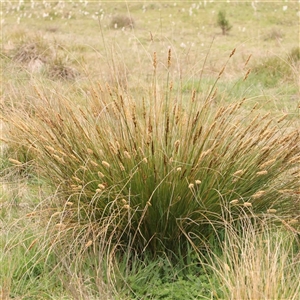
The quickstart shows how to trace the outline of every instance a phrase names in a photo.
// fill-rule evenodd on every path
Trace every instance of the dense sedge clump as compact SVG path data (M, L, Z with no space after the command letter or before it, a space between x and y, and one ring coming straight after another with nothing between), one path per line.
M60 203L75 203L61 221L68 226L91 224L99 233L95 238L100 238L103 231L113 240L130 245L139 251L149 249L154 253L166 249L177 249L192 237L207 238L215 231L209 225L220 218L224 205L238 215L242 208L255 213L266 213L272 208L278 214L289 213L293 208L293 201L300 189L299 176L300 144L299 129L290 128L283 118L272 120L268 114L262 115L255 107L250 111L243 110L243 101L218 107L213 106L214 90L205 96L194 91L188 96L174 90L168 74L167 86L158 88L156 79L143 96L135 97L128 91L99 86L91 86L85 106L78 106L65 97L50 101L48 97L39 91L36 96L38 100L31 109L5 109L2 118L6 124L4 138L9 147L14 148L16 155L9 160L19 167L20 150L35 162L35 170L58 194ZM154 80L156 75L156 56L154 56ZM168 69L171 64L171 51L168 56Z

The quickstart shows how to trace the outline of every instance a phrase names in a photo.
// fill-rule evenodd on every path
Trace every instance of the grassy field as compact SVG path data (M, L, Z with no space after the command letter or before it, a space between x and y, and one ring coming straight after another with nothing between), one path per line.
M299 32L299 1L104 1L24 1L1 1L1 56L2 78L1 100L0 231L0 299L298 299L300 288L298 280L300 269L300 112L299 67L300 63ZM218 23L219 12L224 12L231 29L224 35Z

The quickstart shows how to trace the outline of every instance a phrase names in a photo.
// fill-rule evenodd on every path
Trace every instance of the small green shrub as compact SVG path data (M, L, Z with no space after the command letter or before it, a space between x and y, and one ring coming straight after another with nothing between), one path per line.
M284 35L283 35L282 31L276 28L273 28L266 34L264 39L267 40L280 40L282 39Z
M291 63L295 64L299 62L300 60L300 47L294 47L290 52L288 55L288 59Z
M79 72L74 68L68 65L67 61L61 58L57 58L54 60L48 65L47 70L49 77L53 79L60 80L73 80L77 78L79 76Z
M260 63L253 67L252 71L252 75L251 79L258 81L265 87L274 87L280 82L292 80L293 76L293 72L291 66L282 58L275 56L270 56L263 59Z
M130 29L134 28L135 24L135 22L133 18L125 15L117 15L113 17L110 24L110 27L116 29L128 28Z
M231 30L232 26L229 23L228 19L226 17L226 13L223 11L219 11L218 16L217 22L218 26L222 29L222 34L224 35L229 34L227 33Z

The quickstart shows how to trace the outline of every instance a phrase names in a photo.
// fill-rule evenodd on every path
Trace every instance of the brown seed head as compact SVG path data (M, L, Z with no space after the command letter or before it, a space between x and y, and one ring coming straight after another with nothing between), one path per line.
M243 79L244 82L248 77L251 71L251 69L248 69L248 70Z
M223 73L225 69L225 66L223 66L223 67L219 73L218 78L220 78Z
M168 66L167 64L168 68L169 69L171 65L171 48L169 48L168 53Z
M157 63L157 57L156 52L154 52L153 57L153 66L156 71Z
M177 139L174 144L175 148L175 152L177 153L180 143L179 139L178 141Z
M245 68L249 62L251 57L252 57L252 54L250 54L246 61L244 65Z
M284 114L281 118L277 120L277 123L279 123L283 121L288 115L289 114Z
M234 48L231 53L229 57L230 58L233 56L236 50L236 48Z

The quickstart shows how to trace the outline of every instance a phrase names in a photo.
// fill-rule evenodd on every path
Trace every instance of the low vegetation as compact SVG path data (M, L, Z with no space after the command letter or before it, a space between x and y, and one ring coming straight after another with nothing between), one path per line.
M150 32L149 42L136 37L143 26L136 12L141 9L146 17L152 17L151 11L175 12L172 7L159 4L131 6L127 3L120 11L105 6L97 19L100 48L82 43L64 43L64 34L57 39L34 37L29 32L9 33L13 45L2 53L6 75L1 104L1 149L0 258L1 262L0 283L1 299L194 299L297 299L300 287L295 279L300 270L300 172L299 103L293 98L297 93L299 57L299 48L293 47L283 54L255 57L236 48L221 51L223 58L214 64L214 44L198 65L190 63L197 55L187 48L187 43L176 44L176 39L161 38L159 45L157 33ZM54 30L45 29L48 35L60 33L60 19L72 21L79 17L71 8L68 14L58 4L47 7L46 19L58 21ZM189 17L199 13L201 8L195 4L188 11ZM138 66L133 65L127 49L133 52ZM176 12L182 14L185 7L175 4ZM81 16L89 15L88 4ZM237 27L232 18L232 33ZM230 34L220 38L229 39L235 36ZM112 35L123 40L111 40ZM126 47L129 36L131 47ZM263 41L273 43L274 39L268 39ZM278 90L283 83L286 88Z
M223 11L219 11L218 16L217 22L218 26L222 29L222 34L224 35L228 34L232 27L229 22L227 18L226 17L226 13Z

